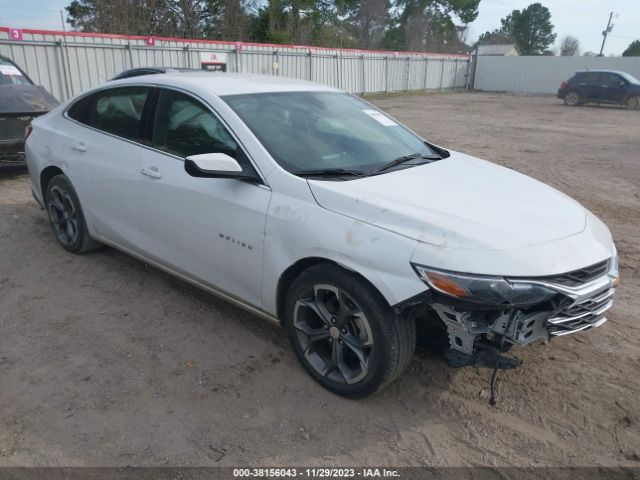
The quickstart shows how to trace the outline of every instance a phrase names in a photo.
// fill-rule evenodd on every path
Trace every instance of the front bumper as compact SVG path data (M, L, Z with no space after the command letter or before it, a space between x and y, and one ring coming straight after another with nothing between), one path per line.
M557 292L553 298L541 304L526 307L505 306L491 307L460 302L446 295L431 291L425 299L423 313L442 322L446 328L450 350L469 356L474 355L481 347L489 345L495 346L504 343L524 346L534 341L572 334L600 326L606 322L605 314L612 307L618 272L611 272L611 260L607 260L586 268L560 275L523 279L511 279L512 282L538 283Z

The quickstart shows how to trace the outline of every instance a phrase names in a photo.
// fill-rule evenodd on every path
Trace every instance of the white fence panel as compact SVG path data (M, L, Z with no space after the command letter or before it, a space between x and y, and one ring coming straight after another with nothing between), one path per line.
M42 85L59 99L66 99L104 82L126 69L140 67L201 68L201 53L225 53L227 71L277 75L313 81L355 93L406 91L410 90L466 88L469 58L464 55L432 54L409 52L405 53L260 44L181 39L155 38L155 45L146 45L146 37L135 36L109 35L30 30L23 30L23 40L9 40L9 28L0 27L0 54L13 60L30 75L36 83Z
M599 69L622 70L640 79L640 57L577 57L527 56L479 56L477 61L474 86L476 90L503 92L542 94L551 94L556 93L562 81L567 80L578 70Z

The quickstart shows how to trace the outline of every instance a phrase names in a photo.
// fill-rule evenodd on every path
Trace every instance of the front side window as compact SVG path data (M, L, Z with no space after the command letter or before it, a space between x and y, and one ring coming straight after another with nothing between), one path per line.
M224 101L236 112L280 165L291 173L298 174L310 171L338 169L346 169L364 174L372 173L392 161L404 156L432 156L436 155L422 140L404 127L366 103L353 96L338 92L286 92L282 93L265 93L234 95L223 97Z
M621 81L621 77L615 74L611 73L604 73L602 74L603 80L603 85L605 85L609 87L619 87Z
M181 157L186 157L192 155L210 153L225 153L240 161L238 145L219 119L200 102L189 96L173 90L163 89L160 94L157 102L153 133L153 141L154 147Z

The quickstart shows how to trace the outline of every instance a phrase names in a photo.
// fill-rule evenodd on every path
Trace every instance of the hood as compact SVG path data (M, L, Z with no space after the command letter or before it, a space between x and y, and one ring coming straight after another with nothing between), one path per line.
M40 113L45 113L57 106L59 102L41 86L29 85L0 85L0 115L9 114Z
M433 163L349 181L331 181L309 180L309 186L318 204L329 210L428 244L443 247L490 250L523 247L552 241L577 234L586 228L586 211L580 204L558 191L538 181L503 167L452 151L450 157Z

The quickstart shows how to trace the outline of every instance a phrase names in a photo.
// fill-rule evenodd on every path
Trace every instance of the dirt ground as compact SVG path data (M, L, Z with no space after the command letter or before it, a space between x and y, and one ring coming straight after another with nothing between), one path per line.
M54 240L45 216L32 199L23 169L0 170L0 466L234 465L275 466L298 465L427 465L444 466L617 465L640 466L640 228L640 114L615 108L568 108L552 97L524 97L481 94L433 94L371 97L374 102L434 142L504 165L544 181L577 199L603 219L613 231L620 255L622 282L607 324L598 329L513 351L525 362L519 370L500 373L498 406L488 406L490 370L447 368L442 360L427 352L419 352L403 377L375 396L362 401L347 401L322 390L298 365L282 330L109 248L80 257L65 253Z

